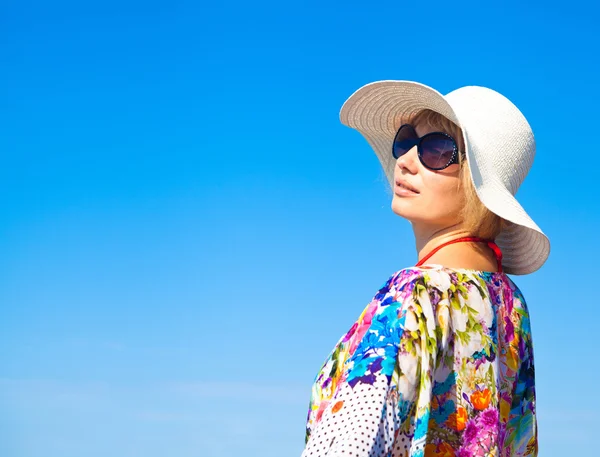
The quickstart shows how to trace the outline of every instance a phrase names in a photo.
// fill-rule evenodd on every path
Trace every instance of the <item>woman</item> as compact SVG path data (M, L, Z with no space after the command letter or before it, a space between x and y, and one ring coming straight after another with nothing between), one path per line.
M522 293L507 274L529 274L539 269L549 256L549 240L513 196L532 165L536 144L529 124L513 103L493 90L476 86L461 87L445 96L423 84L406 81L379 81L360 88L343 105L340 116L343 123L359 131L371 145L381 164L392 191L391 210L412 223L418 257L417 264L395 272L387 279L350 329L339 340L315 377L308 413L304 457L371 456L445 456L536 456L538 452L533 346L528 308ZM391 238L395 250L403 241Z

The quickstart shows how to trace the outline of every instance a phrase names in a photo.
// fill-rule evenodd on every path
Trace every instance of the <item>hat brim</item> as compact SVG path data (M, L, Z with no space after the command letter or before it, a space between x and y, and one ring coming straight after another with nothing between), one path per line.
M340 119L343 124L360 132L370 145L378 158L389 184L393 188L395 158L391 154L393 140L400 123L412 115L424 109L429 109L439 113L460 127L465 141L466 155L472 179L477 193L482 202L494 213L513 223L499 234L495 241L503 252L503 268L506 273L520 275L531 273L539 269L549 256L550 244L548 238L535 223L509 191L501 186L485 185L482 181L476 158L472 154L467 133L459 118L450 104L440 92L426 85L412 81L385 80L370 83L358 89L346 100L340 111Z

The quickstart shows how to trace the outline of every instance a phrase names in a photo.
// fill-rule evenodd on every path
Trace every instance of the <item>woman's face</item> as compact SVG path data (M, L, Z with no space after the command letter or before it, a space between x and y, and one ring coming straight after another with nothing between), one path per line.
M394 169L394 179L393 196L391 207L396 214L420 226L435 229L440 229L454 225L459 222L459 214L464 202L463 190L459 178L460 164L453 164L442 170L433 171L427 168L420 162L416 145L411 150L397 159ZM415 129L419 137L434 131L443 131L438 128L432 128L425 125L414 125ZM398 181L406 181L411 188L415 189L418 193L404 193L398 185Z

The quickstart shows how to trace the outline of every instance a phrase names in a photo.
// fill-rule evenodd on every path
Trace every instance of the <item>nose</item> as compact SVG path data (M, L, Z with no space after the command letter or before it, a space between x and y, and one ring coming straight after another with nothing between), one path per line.
M418 170L418 166L417 162L419 161L418 156L417 144L411 148L411 149L401 156L396 160L396 164L401 171L404 168L408 169L411 173L415 174Z

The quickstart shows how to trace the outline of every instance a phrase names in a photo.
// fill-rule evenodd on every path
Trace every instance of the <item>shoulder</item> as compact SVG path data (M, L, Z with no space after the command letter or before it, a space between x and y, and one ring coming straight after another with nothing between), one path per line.
M410 266L397 271L390 277L390 281L396 289L414 288L415 284L432 292L453 293L457 291L465 293L469 291L475 292L477 289L482 295L486 295L486 290L504 290L509 289L516 296L522 299L522 294L510 278L503 273L497 273L466 269L451 268L440 265L432 266Z
M423 289L429 290L436 289L441 292L453 289L459 284L466 281L466 276L460 273L442 267L438 268L408 266L394 273L390 278L390 287L399 292L404 292L405 296L407 293L418 292ZM418 290L415 291L416 286Z
M401 306L399 317L405 317L406 327L412 330L421 327L427 328L429 335L434 338L435 326L441 326L442 330L438 336L447 336L451 326L465 332L467 324L479 320L488 327L492 325L494 309L507 299L504 290L514 283L504 275L474 270L446 268L440 265L435 267L409 267L401 269L391 276L389 288L393 292L395 301L400 302Z

